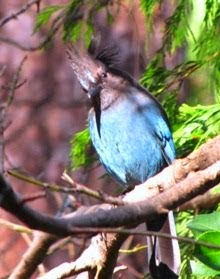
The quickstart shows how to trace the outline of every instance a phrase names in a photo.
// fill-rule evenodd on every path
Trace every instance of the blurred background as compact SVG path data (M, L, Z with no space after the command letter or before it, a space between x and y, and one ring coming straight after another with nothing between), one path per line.
M66 184L61 178L63 171L69 168L70 141L75 133L84 129L86 125L87 114L90 107L90 103L86 95L81 89L73 73L65 52L64 32L61 26L53 24L56 20L56 13L52 15L50 19L52 23L42 24L39 14L45 7L58 5L63 7L71 1L53 0L31 1L13 0L1 1L0 11L0 104L3 108L0 121L2 139L0 159L2 167L5 171L16 168L31 176L49 183ZM99 49L113 45L119 47L119 59L118 64L120 68L127 71L138 79L143 75L146 66L164 45L164 33L166 20L170 17L177 6L178 1L162 1L161 5L156 5L152 11L152 24L146 22L146 16L141 9L139 1L100 1L100 4L92 14L92 32L82 24L87 20L87 12L97 1L89 1L77 11L76 1L72 1L72 5L76 5L76 12L67 14L65 24L72 26L79 16L82 23L77 35L79 40L78 47L82 47L82 42L86 36L91 38L91 33L99 34L101 38ZM29 236L17 233L1 226L0 231L0 278L4 278L16 265L31 241ZM97 190L97 188L114 195L118 193L117 187L109 178L105 179L101 178L105 172L97 163L92 165L72 171L71 175L75 181ZM177 86L172 85L171 90L176 90L177 105L187 101L196 104L198 100L210 104L214 99L214 94L205 94L204 83L205 77L198 76L195 80L186 79ZM46 259L43 266L47 270L63 262L74 260L79 254L84 241L80 239L74 239L64 247L60 249ZM133 255L120 253L119 262L128 266L128 271L124 272L122 278L142 278L145 270L144 263L146 249ZM39 211L54 214L61 206L65 197L63 194L53 194L48 191L45 197L32 201L31 206ZM166 68L171 70L184 61L186 54L186 44L181 44L171 54L167 54L164 60ZM23 195L38 193L40 189L30 184L7 175L8 179L16 190ZM130 236L126 242L124 248L133 247L138 244L144 244L144 239ZM0 218L18 223L20 222L0 209ZM77 196L78 200L87 205L96 202L84 196ZM200 96L193 94L195 84L200 84ZM9 106L3 107L11 91L13 92ZM19 76L15 90L11 90L17 75ZM48 34L56 29L51 39ZM18 11L22 11L17 16L13 17Z

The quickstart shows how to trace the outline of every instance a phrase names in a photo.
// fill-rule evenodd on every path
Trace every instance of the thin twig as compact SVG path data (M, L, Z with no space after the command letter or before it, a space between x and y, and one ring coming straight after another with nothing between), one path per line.
M30 1L24 5L16 12L11 13L10 15L6 16L1 19L0 20L0 27L1 27L5 24L13 19L17 19L18 16L23 13L27 11L32 5L37 4L37 11L39 11L40 0L32 0Z
M25 61L26 61L27 57L28 56L24 56L24 57L21 61L14 76L13 77L12 83L11 84L9 88L10 88L10 89L8 93L7 100L5 104L5 109L7 109L10 105L13 99L14 94L15 92L15 88L16 90L17 86L20 76L21 71Z
M46 194L44 191L42 191L35 193L26 195L22 197L22 201L23 203L30 202L34 201L41 198L45 198Z
M33 232L32 230L24 226L18 225L8 221L1 219L0 220L0 225L3 227L5 227L12 230L17 232L22 233L32 234Z
M24 85L27 81L27 79L24 79L24 80L20 82L20 83L16 85L15 89L17 89ZM1 89L5 90L6 91L10 90L10 86L6 85L2 85Z
M1 69L0 70L0 77L3 75L6 69L6 65L3 65Z
M9 107L13 99L15 91L17 87L17 84L19 80L21 71L24 63L26 59L26 55L21 61L13 77L11 84L9 85L9 89L7 93L8 93L6 102L1 105L0 108L0 172L3 173L4 169L4 140L5 122L6 116L8 107ZM5 73L4 72L5 68L4 66L2 70L1 69L1 74Z
M71 178L66 174L65 173L62 177L73 187L68 187L62 186L55 184L51 184L40 181L33 177L27 176L15 170L8 170L7 173L19 179L29 183L33 184L42 188L46 190L50 190L56 192L60 192L68 194L72 194L77 193L84 194L97 199L104 202L111 204L120 206L126 204L121 199L116 197L112 197L106 194L101 192L95 191L83 185L73 182Z
M62 192L68 194L75 193L74 189L70 188L71 187L66 187L60 186L56 184L51 184L43 182L33 177L29 176L27 176L23 174L22 173L15 170L8 170L7 172L8 174L21 180L32 184L40 187L46 190L48 190L48 189L55 192Z
M196 240L192 238L178 236L174 236L168 233L157 232L153 231L139 231L135 229L128 229L108 228L91 228L74 227L74 232L76 232L80 234L103 233L113 233L131 235L151 236L153 236L161 238L171 239L175 239L179 241L198 245L220 250L220 245L218 245L211 243L203 241Z
M54 253L59 250L60 250L64 247L71 241L72 237L70 235L69 237L62 239L56 243L51 247L50 248L47 253L47 257L48 256Z
M120 206L124 205L125 204L121 198L114 197L110 196L105 193L101 191L95 191L81 184L79 184L72 180L72 178L65 172L64 172L61 178L71 185L78 193L82 193L93 197L104 202L115 205Z

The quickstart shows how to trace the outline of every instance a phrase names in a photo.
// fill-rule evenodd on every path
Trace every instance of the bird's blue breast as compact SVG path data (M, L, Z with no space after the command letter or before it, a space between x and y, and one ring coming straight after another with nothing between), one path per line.
M101 111L100 126L100 133L98 133L96 120L94 111L91 110L89 116L89 128L92 141L102 163L106 169L117 182L128 187L145 181L150 177L157 173L170 162L175 158L175 153L171 133L163 113L160 107L154 99L133 87L132 91L119 97L108 109Z

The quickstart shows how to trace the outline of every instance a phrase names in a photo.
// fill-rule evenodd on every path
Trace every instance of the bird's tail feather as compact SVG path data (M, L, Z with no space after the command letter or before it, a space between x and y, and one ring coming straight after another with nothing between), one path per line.
M176 239L172 239L155 237L147 237L148 249L149 269L151 274L154 279L174 279L178 278L180 270L180 252L178 242ZM160 232L167 233L173 236L176 236L176 232L174 220L173 212L169 212L167 217L163 225L160 230Z

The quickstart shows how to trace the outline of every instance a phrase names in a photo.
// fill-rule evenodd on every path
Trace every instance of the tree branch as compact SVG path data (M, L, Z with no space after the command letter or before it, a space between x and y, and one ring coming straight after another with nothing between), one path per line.
M9 279L26 279L30 278L32 274L33 274L37 267L45 258L47 252L49 248L53 243L57 241L57 237L53 235L48 234L40 232L35 232L34 234L34 238L29 248L22 257L21 261L19 263L13 271L8 278Z
M99 234L92 238L90 246L85 250L84 250L82 254L76 261L69 263L64 263L56 267L50 271L40 278L43 279L51 279L66 278L67 276L76 275L84 271L88 271L93 274L92 278L103 278L108 279L112 278L112 274L114 270L116 263L118 255L119 250L124 241L127 237L127 235L119 234Z

